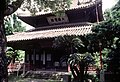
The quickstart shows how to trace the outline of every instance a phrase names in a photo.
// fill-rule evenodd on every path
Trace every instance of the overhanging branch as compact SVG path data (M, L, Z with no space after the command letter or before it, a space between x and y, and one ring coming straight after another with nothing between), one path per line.
M6 16L10 15L16 11L21 5L24 0L18 0L14 2L11 3L13 4L8 5L7 8L4 13L4 16Z

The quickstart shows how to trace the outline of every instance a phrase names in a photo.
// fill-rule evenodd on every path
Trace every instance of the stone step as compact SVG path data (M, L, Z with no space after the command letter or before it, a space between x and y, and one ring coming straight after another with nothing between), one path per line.
M40 72L38 73L37 71L37 73L33 71L28 71L24 76L24 77L31 78L44 79L48 79L57 80L61 80L61 75L57 74L59 73L51 72Z
M55 71L28 71L25 76L26 78L33 78L33 79L36 79L35 81L32 81L32 82L37 82L37 81L36 81L38 78L39 80L44 80L44 82L46 82L46 81L48 82L48 80L55 80L55 82L70 82L68 80L70 80L70 74L68 72L55 72ZM40 81L38 81L38 82L40 82ZM30 82L31 82L31 81ZM51 81L50 82L51 82ZM54 82L54 81L53 81Z

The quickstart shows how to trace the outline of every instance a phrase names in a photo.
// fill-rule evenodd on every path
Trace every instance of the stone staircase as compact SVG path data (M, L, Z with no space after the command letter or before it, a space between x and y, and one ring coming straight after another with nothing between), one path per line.
M69 80L70 73L66 72L62 72L50 71L27 71L25 75L23 77L27 78L31 78L45 80L55 80L55 82L68 82L67 80ZM65 80L66 81L64 81L64 80Z

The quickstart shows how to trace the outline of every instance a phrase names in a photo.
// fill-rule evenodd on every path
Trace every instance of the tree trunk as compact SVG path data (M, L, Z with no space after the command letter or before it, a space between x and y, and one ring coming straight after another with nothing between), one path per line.
M80 82L84 82L84 72L85 66L83 61L81 64L80 62Z
M1 21L1 19L0 19L0 79L3 80L7 79L7 75L8 73L7 73L7 59L5 54L5 49L6 49L6 38L5 35L4 35L5 33L4 33L4 25L3 25L3 21ZM0 82L3 82L3 81L0 81ZM5 82L7 82L6 80ZM2 20L4 20L2 19ZM1 14L1 13L0 13Z
M6 46L6 41L7 43L5 34L4 21L4 16L9 15L16 11L21 5L24 0L18 0L14 2L10 5L7 4L6 0L0 0L0 82L8 82L8 75L7 68L8 64L7 61L8 63L7 58L5 54Z
M75 74L73 66L70 64L70 69L75 80L77 78L76 74Z
M79 71L77 66L75 66L73 67L75 72L76 72L76 74L78 81L79 82L80 80L79 81L80 75L80 71Z
M8 78L7 65L7 58L5 54L6 44L6 40L4 26L4 12L6 5L6 4L5 0L0 0L0 82L8 82Z

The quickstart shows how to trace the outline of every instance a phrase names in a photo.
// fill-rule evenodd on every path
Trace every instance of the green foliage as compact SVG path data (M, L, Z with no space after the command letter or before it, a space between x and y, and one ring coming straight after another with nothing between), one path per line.
M87 73L89 66L93 66L95 62L94 61L94 57L91 55L92 54L87 52L83 54L77 53L71 54L68 59L68 63L70 64L70 68L73 76L74 77L74 81L77 82L83 82L83 80L88 80L89 76L88 78L89 74Z
M53 47L55 47L55 48L65 48L65 49L67 48L70 49L70 52L73 53L75 51L77 52L81 48L82 50L85 46L84 45L86 41L84 40L83 42L81 39L83 39L83 36L75 36L74 34L73 36L68 36L68 35L65 35L65 36L60 36L55 38L54 42L53 42ZM82 38L80 39L80 38Z
M23 61L25 54L25 52L21 50L14 50L13 48L9 47L7 47L6 55L11 58L13 63L16 61L14 60L19 61Z
M108 54L109 53L112 51L109 49L105 48L103 49L102 49L101 53L102 51L102 59L103 69L106 70L108 65L107 66ZM94 59L95 63L94 66L95 64L95 68L96 66L99 70L101 65L100 64L100 52L95 52L97 53L93 53L94 55Z
M28 10L29 11L34 15L38 12L42 11L43 9L46 13L46 11L50 11L55 12L64 11L64 10L69 8L72 0L23 0L23 3L21 7L22 10ZM12 3L16 3L14 2L18 0L6 0L6 4L7 2L6 6ZM19 4L18 2L17 4Z
M120 49L120 18L119 20L120 16L120 0L119 0L117 4L111 9L106 11L105 14L105 21L102 22L95 26L92 30L97 37L96 39L95 37L95 39L100 41L102 44L101 46L103 50L102 53L103 51L102 55L106 55L103 58L103 60L107 67L107 71L110 71L114 73L115 74L120 73L120 51L119 53ZM115 77L114 79L116 79Z
M71 1L72 0L24 0L24 2L22 6L22 9L25 10L27 9L28 10L32 13L34 14L41 11L41 10L48 11L50 11L48 10L55 12L53 11L57 12L61 10L65 10L65 9L70 7Z
M88 35L84 36L86 35L82 36L83 35L79 36L71 36L65 35L67 36L60 36L56 38L55 37L54 44L53 42L54 47L59 48L63 48L69 51L66 52L70 52L69 55L70 55L68 59L68 63L70 64L70 68L75 81L81 81L81 82L87 78L86 76L87 76L88 67L94 64L95 63L94 60L93 52L97 52L96 51L94 47L93 49L94 45L91 45L94 43L90 43L94 41L90 41L90 34L88 37ZM95 36L91 37L93 38ZM94 39L91 39L92 40Z
M87 52L83 54L77 53L75 53L70 55L68 60L69 64L71 64L73 66L77 64L78 66L81 62L82 63L86 64L86 67L90 64L94 63L93 62L94 59L92 55L90 55L92 54ZM92 63L91 63L91 62L92 62Z
M20 22L15 14L11 15L7 17L6 17L4 21L5 21L5 33L6 35L10 35L14 33L15 32L21 32L25 31L25 27L22 26L21 22ZM22 52L23 51L18 50L15 50L11 48L9 48L6 52L7 56L11 58L12 58L12 62L15 62L15 60L19 60L17 61L23 60L24 56ZM9 59L9 61L10 61L10 60Z
M15 32L21 32L25 31L25 27L21 25L23 24L20 22L15 14L12 15L5 18L5 27L6 35L9 35L14 33Z

